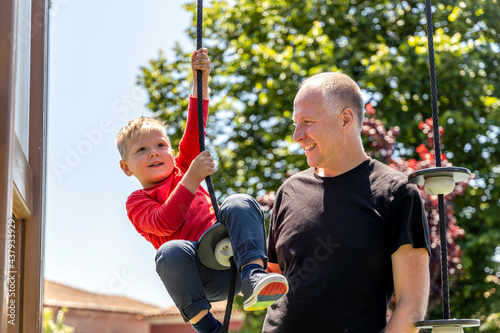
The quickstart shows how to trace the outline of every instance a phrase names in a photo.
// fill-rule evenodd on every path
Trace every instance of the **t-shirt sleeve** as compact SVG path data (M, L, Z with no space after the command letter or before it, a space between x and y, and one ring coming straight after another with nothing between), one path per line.
M391 206L391 253L395 252L403 245L410 244L415 248L426 248L430 254L430 243L429 228L427 219L420 194L415 185L407 183L398 190Z
M126 205L128 217L138 232L142 234L144 233L153 234L159 236L169 236L176 232L183 224L192 202L195 196L180 183L171 194L165 203L160 203L145 193L139 190L133 193L128 199Z
M268 243L268 261L272 263L278 263L277 258L277 256L275 246L275 241L274 237L275 237L274 229L272 226L272 222L271 222L269 230Z
M189 101L188 114L184 133L179 145L179 151L176 160L176 164L182 172L186 172L192 162L200 153L198 129L198 123L197 98L191 96ZM204 127L205 127L208 115L209 107L209 100L205 99L203 102L203 111Z
M272 263L278 263L278 258L276 248L277 234L277 230L278 218L280 210L280 206L282 197L282 192L279 190L276 196L274 204L272 210L270 219L270 223L268 237L268 261Z

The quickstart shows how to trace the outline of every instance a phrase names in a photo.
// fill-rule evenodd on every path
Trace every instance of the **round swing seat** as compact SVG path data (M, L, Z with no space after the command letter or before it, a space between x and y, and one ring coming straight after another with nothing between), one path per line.
M463 327L476 327L480 325L480 320L474 319L442 319L440 320L429 320L416 322L415 325L417 328L426 329L432 329L432 333L464 333Z
M198 256L201 263L208 268L215 270L227 270L231 267L229 258L233 256L233 253L229 235L225 226L220 223L216 223L204 232L198 242Z
M459 167L435 167L416 171L409 174L408 179L410 183L424 186L425 191L430 195L445 195L451 193L455 187L455 183L465 181L471 177L471 173L468 169Z

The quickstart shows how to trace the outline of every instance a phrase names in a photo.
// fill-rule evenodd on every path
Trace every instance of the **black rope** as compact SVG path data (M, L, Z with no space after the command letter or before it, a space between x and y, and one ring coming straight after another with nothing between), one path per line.
M237 272L238 271L235 263L233 257L230 257L231 271L230 283L228 293L227 305L226 307L223 325L222 328L222 333L227 333L229 329L229 326L232 309L234 300L235 288Z
M441 258L442 284L442 289L443 297L442 301L443 307L443 319L450 319L450 313L449 284L448 269L447 238L446 234L447 226L446 218L444 214L444 199L442 194L438 196L439 217L440 235Z
M435 59L434 51L433 34L432 12L431 5L431 0L426 0L427 29L428 41L429 72L430 74L431 101L431 105L433 124L433 128L434 144L436 163L436 167L441 167L441 157L439 135L439 118L438 114L437 91Z
M205 151L203 111L203 95L202 74L202 70L197 70L197 77L198 125L200 152ZM230 320L234 298L237 268L232 256L230 259L231 267L231 273L227 304L225 313L223 326L221 332L226 333L228 332ZM203 0L198 0L197 5L197 50L202 49L202 32L203 10ZM218 217L219 208L217 202L210 175L205 178L207 187L211 200L214 211L216 217Z
M437 100L437 91L436 74L434 48L433 37L432 8L431 0L425 0L427 24L428 48L431 95L431 105L432 111L434 144L436 167L441 167L441 155L439 131L438 105ZM447 227L446 218L444 212L444 195L438 195L439 220L440 230L441 262L441 269L442 273L441 277L442 281L442 289L443 297L442 301L443 307L443 313L444 319L450 319L449 280L448 274L447 243L446 231Z
M200 151L201 152L205 150L205 142L203 114L203 95L202 74L202 70L197 70L197 80L198 122L199 141ZM197 15L197 49L202 48L202 29L203 7L203 0L198 0ZM219 209L217 202L217 199L215 194L210 176L207 176L205 179L208 191L210 195L211 200L215 215L217 218Z

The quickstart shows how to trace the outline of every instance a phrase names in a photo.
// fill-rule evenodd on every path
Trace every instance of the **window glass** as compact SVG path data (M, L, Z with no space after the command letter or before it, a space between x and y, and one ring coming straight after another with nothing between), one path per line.
M11 35L11 42L14 52L14 80L13 91L15 114L15 130L19 141L26 156L28 156L29 128L30 82L30 57L31 35L31 1L23 0L16 1L15 22L15 30Z

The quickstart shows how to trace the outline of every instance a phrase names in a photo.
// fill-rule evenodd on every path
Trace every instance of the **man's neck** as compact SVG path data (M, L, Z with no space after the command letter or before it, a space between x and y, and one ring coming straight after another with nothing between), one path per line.
M344 160L337 166L333 168L315 168L315 172L320 176L325 177L335 177L347 172L353 169L358 166L365 161L368 157L364 152L358 154L354 157L352 156Z

